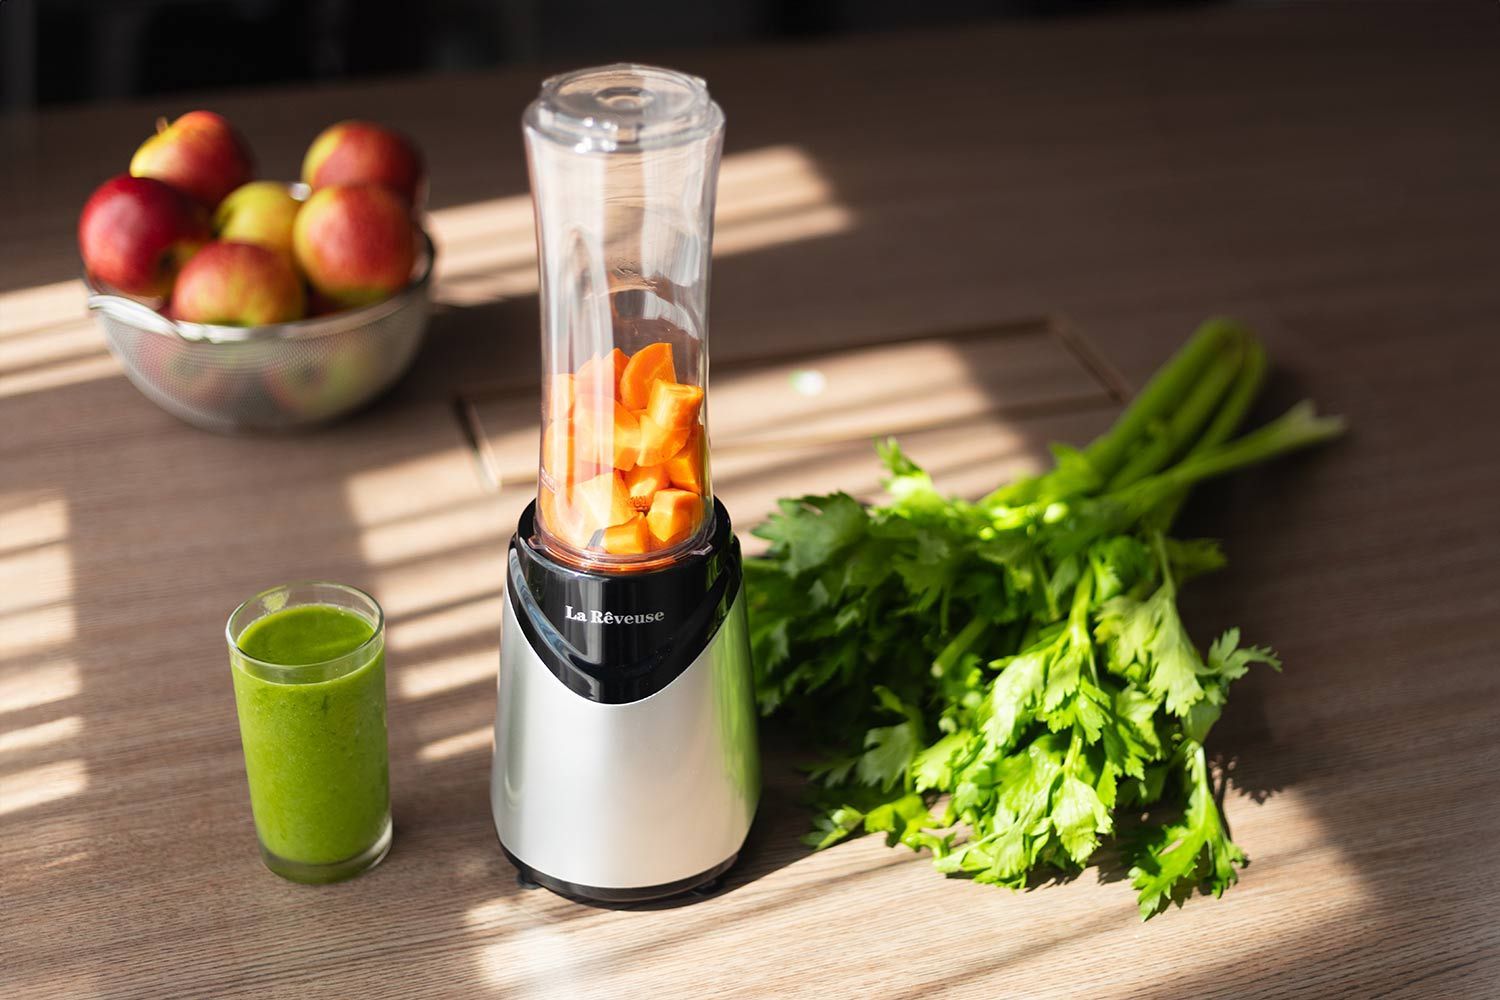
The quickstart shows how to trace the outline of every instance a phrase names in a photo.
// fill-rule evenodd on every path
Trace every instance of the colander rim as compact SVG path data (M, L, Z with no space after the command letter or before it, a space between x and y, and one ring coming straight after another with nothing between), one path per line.
M378 302L328 315L275 324L247 327L195 323L173 320L143 302L111 291L96 281L85 268L81 280L88 292L87 308L143 331L192 343L239 343L313 339L342 333L374 323L406 307L414 293L424 293L431 282L436 258L436 247L429 233L419 226L422 245L418 273L403 288Z

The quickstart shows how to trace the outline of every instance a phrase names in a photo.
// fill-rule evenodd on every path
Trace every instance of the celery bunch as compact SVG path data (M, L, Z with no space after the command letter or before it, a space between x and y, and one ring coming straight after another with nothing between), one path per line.
M884 832L890 842L930 851L938 871L1016 887L1040 870L1077 870L1090 862L1123 813L1167 802L1181 805L1179 819L1136 830L1125 850L1143 918L1202 889L1221 895L1246 857L1230 839L1211 782L1204 743L1233 682L1254 665L1280 666L1269 649L1241 645L1237 629L1226 632L1201 654L1178 617L1176 590L1189 577L1224 565L1214 542L1173 540L1167 532L1194 483L1336 437L1344 426L1303 403L1258 430L1235 436L1265 377L1266 355L1251 333L1230 320L1207 322L1146 387L1108 432L1081 451L1057 445L1052 470L1002 487L976 503L947 498L892 440L879 449L889 471L887 503L866 507L845 494L788 499L757 533L772 542L767 555L747 562L757 695L762 710L798 723L827 753L811 772L823 810L810 841L821 849L857 832Z

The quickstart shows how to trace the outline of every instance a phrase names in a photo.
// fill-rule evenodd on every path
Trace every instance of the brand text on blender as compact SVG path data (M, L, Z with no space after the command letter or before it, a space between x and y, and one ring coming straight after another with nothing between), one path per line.
M645 624L659 622L665 619L665 611L639 614L618 614L596 610L586 611L582 609L575 610L572 606L565 606L565 615L568 620L598 624Z

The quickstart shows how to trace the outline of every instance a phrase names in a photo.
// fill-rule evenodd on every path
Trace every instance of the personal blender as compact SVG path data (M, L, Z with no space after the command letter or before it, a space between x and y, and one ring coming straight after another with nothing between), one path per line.
M492 812L501 844L523 878L567 896L600 903L627 903L675 895L711 884L736 861L757 807L760 777L741 555L728 515L711 490L707 414L707 306L715 190L725 117L700 79L666 69L620 64L549 78L523 118L536 220L541 324L541 441L537 499L524 511L508 551L491 787Z

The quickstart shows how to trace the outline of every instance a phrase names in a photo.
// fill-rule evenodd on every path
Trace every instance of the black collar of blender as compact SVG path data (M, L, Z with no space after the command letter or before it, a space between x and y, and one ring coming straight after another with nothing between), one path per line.
M742 573L739 546L724 506L714 500L714 531L703 549L672 565L646 571L623 573L582 569L553 559L535 541L535 502L524 510L509 549L507 584L510 600L521 631L543 664L569 689L590 700L606 704L622 704L648 698L675 680L711 643L739 591Z

